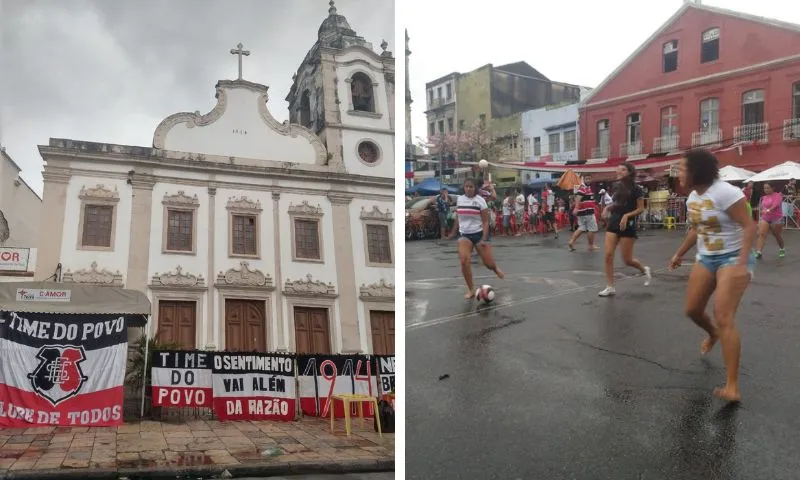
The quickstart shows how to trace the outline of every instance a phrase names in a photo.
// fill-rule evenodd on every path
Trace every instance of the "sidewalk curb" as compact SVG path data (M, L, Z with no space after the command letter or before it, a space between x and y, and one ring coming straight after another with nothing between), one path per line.
M0 473L0 480L107 480L127 477L131 480L142 478L173 478L177 476L208 477L218 477L226 469L235 477L308 475L360 473L390 472L395 470L395 463L393 459L357 460L345 462L329 461L247 464L165 468L81 469L32 470L26 471Z

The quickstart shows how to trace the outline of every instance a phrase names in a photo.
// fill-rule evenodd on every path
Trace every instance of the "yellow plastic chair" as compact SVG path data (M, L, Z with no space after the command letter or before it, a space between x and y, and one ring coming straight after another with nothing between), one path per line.
M355 401L358 405L358 415L364 422L363 405L365 402L373 404L374 408L374 415L378 417L378 402L376 398L365 394L341 394L331 396L330 413L331 417L331 431L335 431L335 408L336 400L341 401L343 405L345 414L345 423L346 433L348 437L351 435L350 404ZM381 424L379 417L377 423L379 435L382 437Z
M671 217L666 217L664 220L664 226L667 230L671 230L676 228L675 219L676 218L669 216Z

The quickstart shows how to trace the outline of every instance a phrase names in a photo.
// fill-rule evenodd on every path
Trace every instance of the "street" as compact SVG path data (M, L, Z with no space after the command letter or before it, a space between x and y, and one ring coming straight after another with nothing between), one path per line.
M281 477L256 477L240 478L236 480L387 480L394 479L394 472L384 472L382 473L343 474L337 475L305 475Z
M725 378L719 344L706 358L698 354L704 333L683 315L683 298L694 249L677 272L666 272L666 263L682 240L683 231L642 232L634 254L654 271L653 283L647 288L636 270L623 266L617 253L617 296L603 299L596 295L604 287L602 243L600 252L587 253L585 236L580 239L573 254L566 249L567 231L557 240L538 236L493 239L498 263L508 276L499 281L474 258L475 284L490 283L498 295L491 308L462 300L465 289L458 264L455 242L423 241L406 243L407 395L406 478L559 479L795 479L799 468L800 418L797 414L800 390L800 320L797 315L800 256L800 232L786 232L788 256L780 260L771 237L737 316L742 339L741 382L743 400L740 406L728 407L710 394Z

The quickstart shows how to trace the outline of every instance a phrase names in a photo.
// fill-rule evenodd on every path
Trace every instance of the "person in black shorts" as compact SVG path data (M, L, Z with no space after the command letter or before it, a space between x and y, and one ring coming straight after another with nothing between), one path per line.
M636 217L644 211L644 192L635 182L635 167L630 163L625 162L618 166L616 171L617 179L613 187L613 203L604 209L603 216L608 218L605 240L605 272L608 286L597 295L604 297L612 296L616 293L614 285L614 264L615 250L619 244L623 259L626 265L636 268L646 276L645 286L649 285L651 280L651 272L649 267L643 265L633 257L633 247L637 238L636 225Z

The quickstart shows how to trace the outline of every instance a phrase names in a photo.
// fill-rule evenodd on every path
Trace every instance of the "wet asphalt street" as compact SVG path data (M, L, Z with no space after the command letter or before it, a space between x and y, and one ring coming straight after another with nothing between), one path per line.
M641 233L635 255L654 270L653 284L646 288L635 270L620 265L616 298L596 297L603 287L602 250L589 254L583 236L575 253L567 252L565 235L556 241L538 236L493 239L497 259L508 276L501 282L474 261L475 274L497 289L493 308L480 308L463 300L464 288L456 256L455 242L406 242L406 332L407 390L406 479L611 479L615 480L800 479L800 321L800 232L786 232L788 257L778 260L774 240L770 240L737 316L742 338L741 384L743 401L738 407L729 408L710 394L725 378L719 344L706 359L698 354L703 332L681 313L689 266L667 273L665 265L681 241L683 232Z

